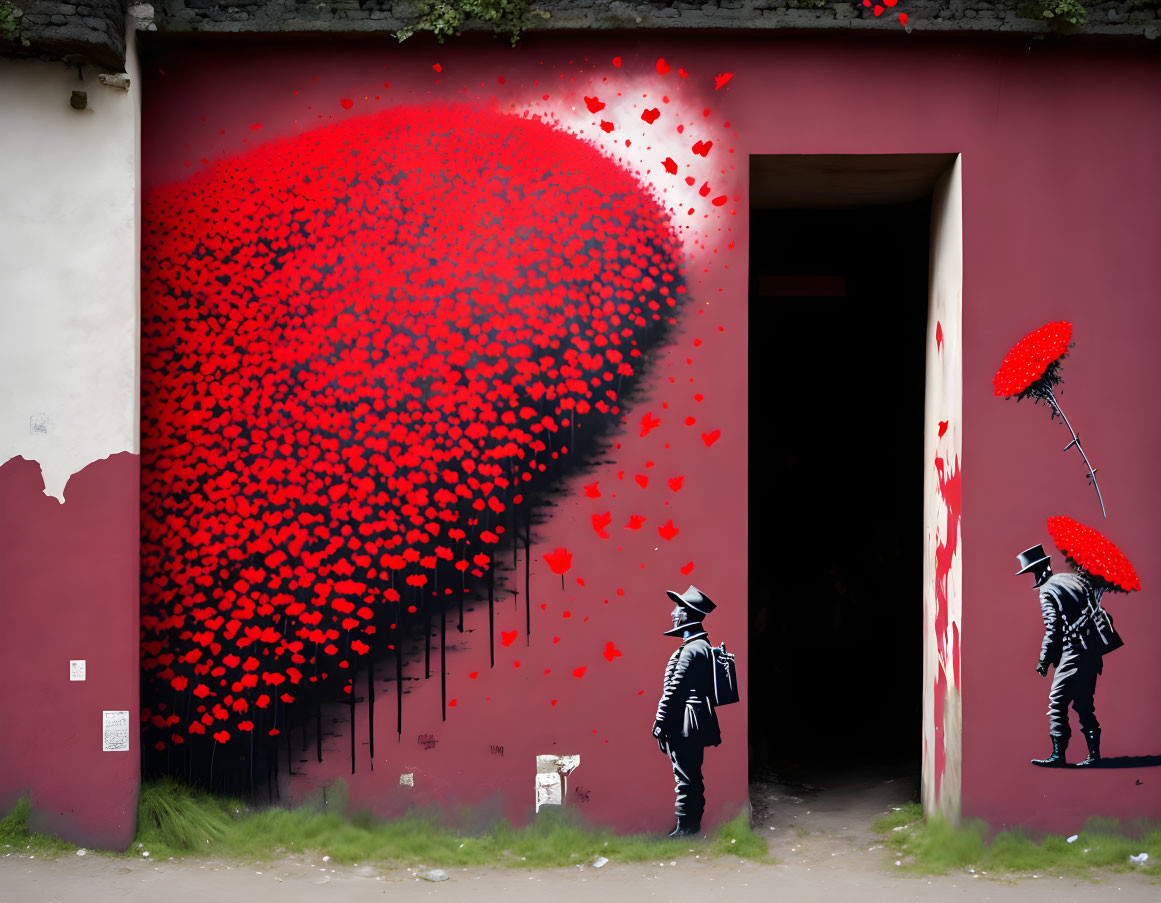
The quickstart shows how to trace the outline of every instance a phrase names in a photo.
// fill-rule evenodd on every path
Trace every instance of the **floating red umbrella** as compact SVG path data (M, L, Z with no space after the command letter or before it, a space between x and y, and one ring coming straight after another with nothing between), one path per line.
M993 379L995 395L1020 400L1031 398L1034 403L1044 402L1051 408L1053 420L1058 415L1071 434L1073 440L1065 446L1065 451L1075 445L1086 466L1086 478L1093 486L1097 494L1103 516L1107 516L1095 474L1096 470L1089 461L1078 436L1060 407L1054 393L1054 386L1062 381L1059 372L1060 362L1069 351L1073 325L1065 320L1048 323L1028 334L1009 350Z
M1103 582L1103 589L1125 593L1140 589L1140 581L1132 564L1118 547L1097 530L1086 526L1066 516L1056 516L1048 519L1047 528L1055 544L1074 566Z
M1046 377L1050 383L1059 382L1054 367L1068 351L1072 333L1072 324L1066 320L1048 323L1028 334L1010 349L993 379L995 395L1005 397L1020 396L1036 383Z

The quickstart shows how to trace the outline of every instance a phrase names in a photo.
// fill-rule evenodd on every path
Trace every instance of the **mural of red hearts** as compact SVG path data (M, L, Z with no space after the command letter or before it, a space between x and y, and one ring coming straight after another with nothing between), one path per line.
M402 674L403 644L439 610L462 601L476 577L489 581L496 546L528 536L528 502L566 462L582 439L621 414L619 402L685 292L678 242L665 213L631 176L588 144L538 121L445 105L394 109L267 144L145 197L142 332L143 539L142 566L143 747L164 758L197 742L207 749L279 735L316 712L319 700L354 697L357 672L388 656Z

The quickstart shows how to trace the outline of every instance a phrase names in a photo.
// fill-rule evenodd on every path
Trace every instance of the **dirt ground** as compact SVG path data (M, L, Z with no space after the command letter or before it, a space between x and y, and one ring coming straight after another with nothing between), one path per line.
M876 818L912 797L912 788L894 779L861 780L825 787L783 783L771 774L751 786L755 828L766 835L776 865L747 862L728 857L707 861L690 854L676 860L638 864L609 863L597 869L591 863L550 870L479 869L449 870L449 879L435 883L416 876L422 870L382 870L369 866L336 866L298 856L250 867L197 860L162 862L70 855L54 861L30 860L16 852L0 857L0 903L159 901L166 903L257 903L261 901L329 903L385 898L395 901L426 900L579 903L722 900L732 903L767 903L772 899L809 903L905 903L909 901L1021 901L1025 903L1063 903L1114 899L1131 903L1159 900L1161 885L1133 875L1105 875L1093 881L1047 874L1011 880L965 874L926 878L904 875L869 826Z

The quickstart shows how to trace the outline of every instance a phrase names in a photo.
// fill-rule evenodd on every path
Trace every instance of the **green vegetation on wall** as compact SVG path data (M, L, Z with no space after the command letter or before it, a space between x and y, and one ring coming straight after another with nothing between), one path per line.
M418 0L417 5L420 19L412 25L396 32L396 37L401 41L418 31L429 31L435 34L441 43L449 36L458 35L469 20L475 20L490 26L495 34L508 37L515 46L522 32L535 18L548 19L549 13L531 7L527 0Z
M1062 21L1074 25L1085 25L1087 10L1079 0L1040 0L1042 17L1055 21Z
M0 41L14 44L18 43L29 47L29 40L23 36L20 26L20 20L23 15L23 11L15 6L8 0L0 0Z

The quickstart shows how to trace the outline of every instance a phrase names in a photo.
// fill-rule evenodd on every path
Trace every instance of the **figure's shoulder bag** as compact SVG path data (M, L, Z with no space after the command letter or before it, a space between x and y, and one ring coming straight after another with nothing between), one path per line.
M739 697L734 654L726 652L725 643L718 646L712 647L714 666L714 684L715 706L721 706L739 702Z

